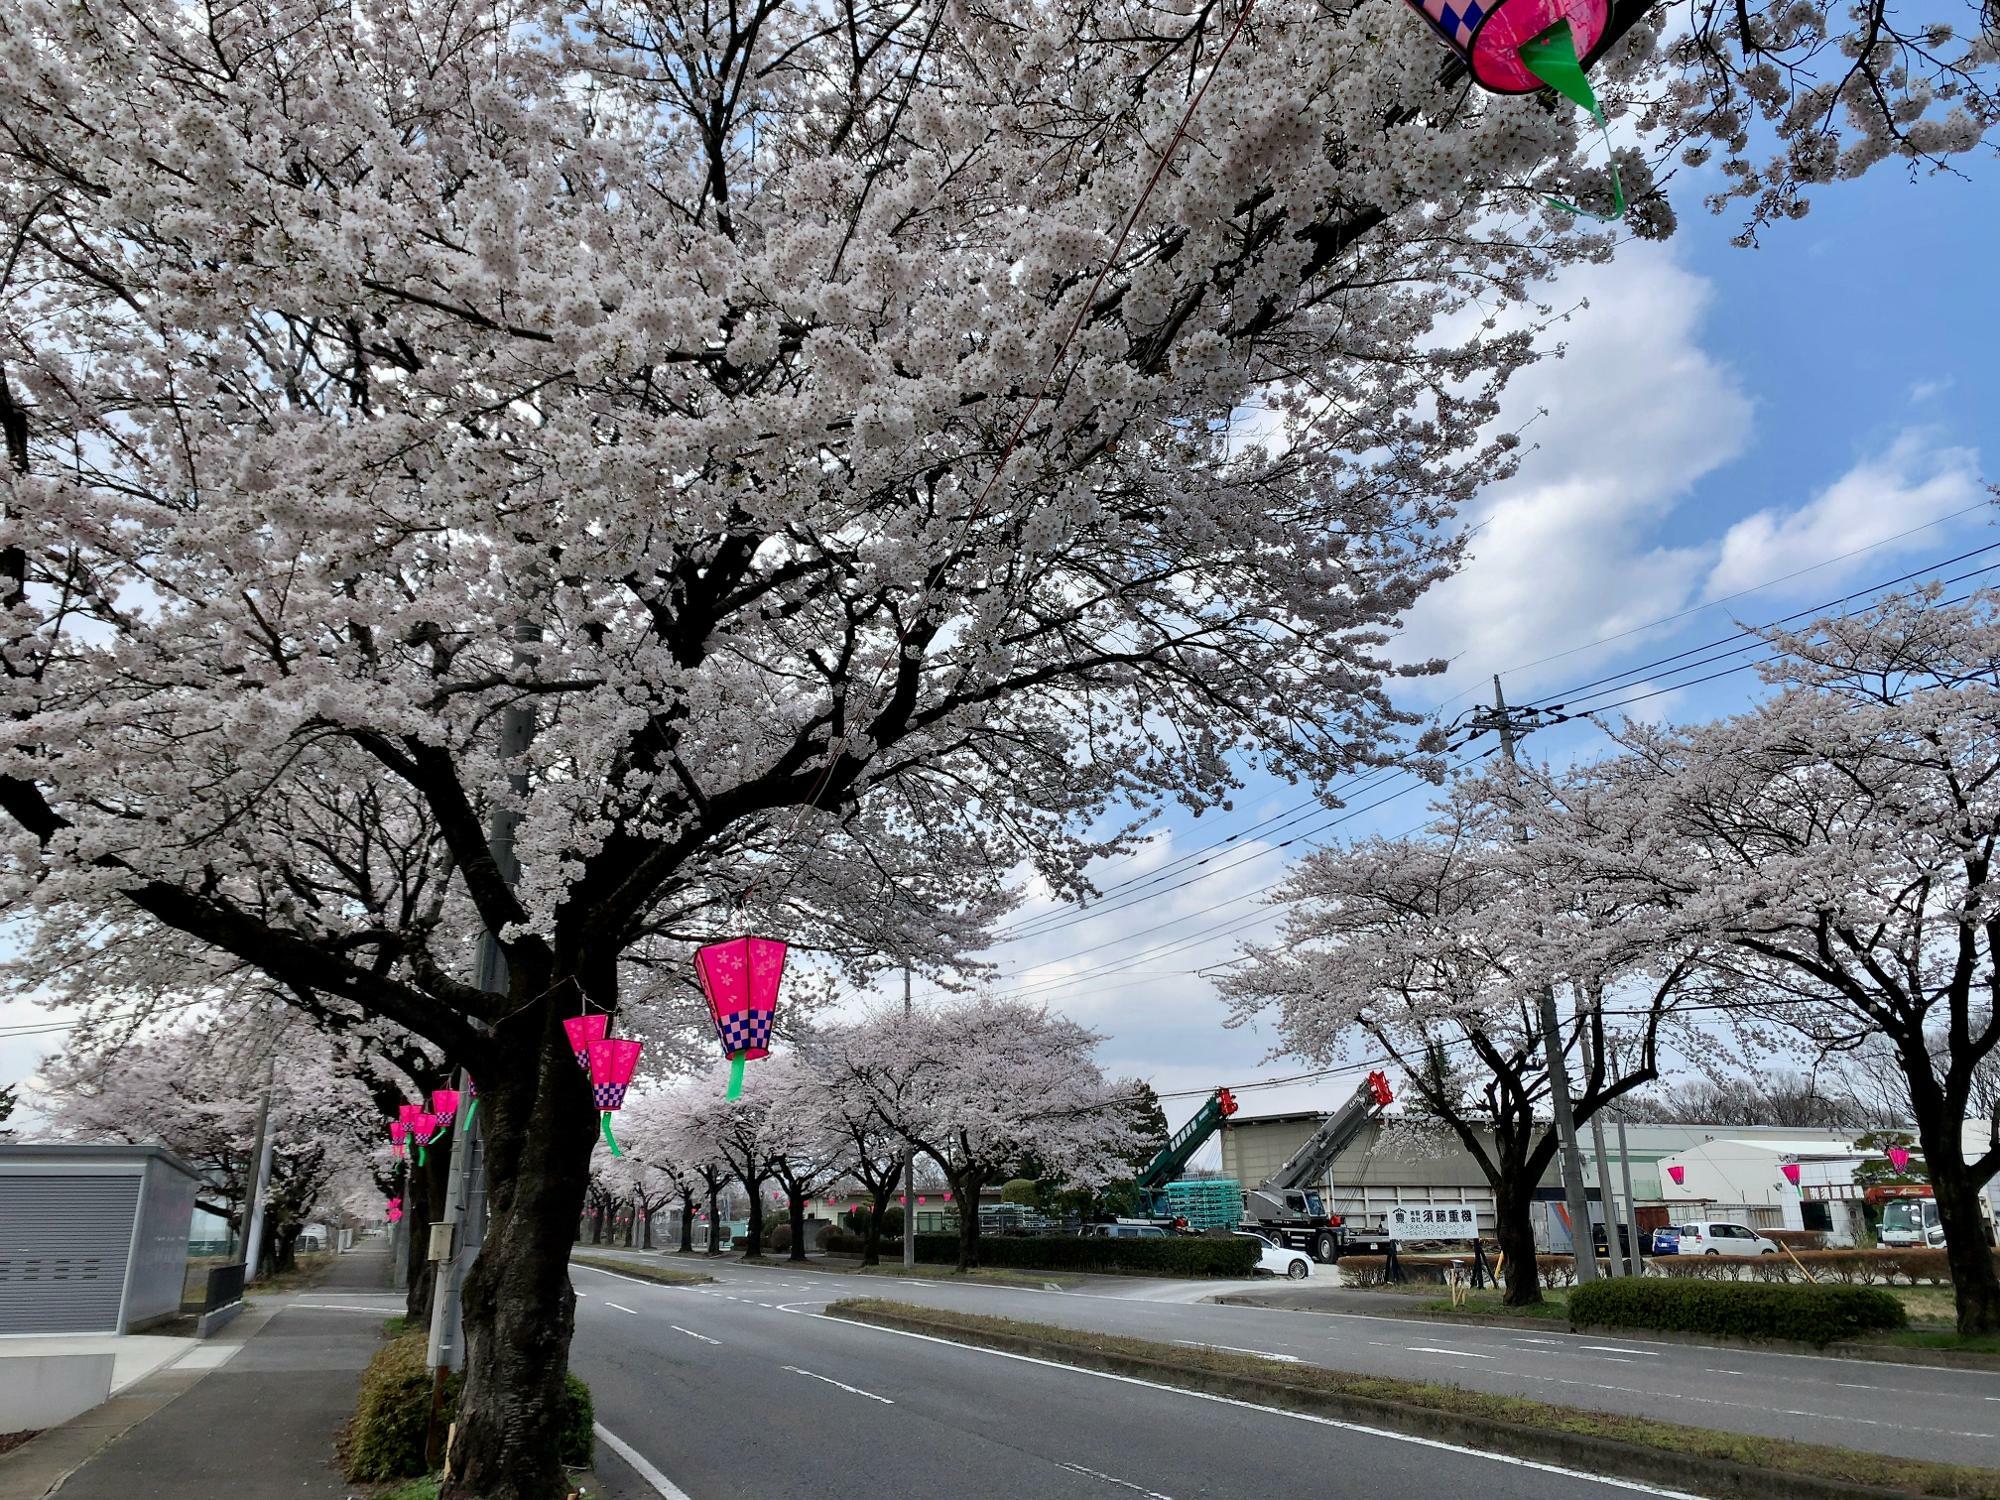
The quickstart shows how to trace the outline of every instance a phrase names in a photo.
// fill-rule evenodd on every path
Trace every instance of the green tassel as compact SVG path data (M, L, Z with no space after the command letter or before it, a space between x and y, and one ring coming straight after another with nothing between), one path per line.
M416 1149L416 1164L422 1167L425 1163L425 1153L423 1145L419 1143Z
M1608 156L1611 150L1607 121L1577 56L1569 22L1563 21L1519 49L1520 60L1537 78L1584 109L1595 119L1603 136ZM1559 199L1548 199L1554 207L1603 222L1611 222L1624 216L1627 207L1614 155L1610 161L1614 198L1614 213L1601 215Z
M478 1106L478 1100L476 1095L470 1102L465 1114L462 1128L468 1134L473 1118Z
M612 1117L610 1111L603 1111L601 1115L601 1126L603 1137L613 1157L622 1158L622 1153L615 1139L612 1128Z
M741 1095L744 1078L746 1055L745 1050L738 1050L733 1056L730 1078L725 1098L729 1100L737 1100Z

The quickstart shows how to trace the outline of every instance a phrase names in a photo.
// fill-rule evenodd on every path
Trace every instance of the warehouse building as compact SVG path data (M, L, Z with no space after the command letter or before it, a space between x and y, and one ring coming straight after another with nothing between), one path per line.
M1650 1123L1625 1126L1632 1194L1642 1231L1694 1218L1730 1219L1756 1227L1825 1231L1831 1245L1852 1244L1862 1228L1862 1188L1854 1182L1854 1168L1871 1154L1856 1150L1853 1131L1685 1123ZM1329 1212L1367 1229L1379 1229L1389 1211L1400 1206L1473 1205L1483 1232L1493 1230L1493 1194L1476 1160L1454 1134L1392 1115L1372 1121L1334 1162L1321 1191ZM1231 1118L1222 1131L1222 1175L1249 1187L1269 1177L1305 1142L1324 1117L1317 1112ZM1539 1185L1535 1215L1537 1241L1550 1250L1570 1249L1559 1169L1553 1161ZM1588 1129L1581 1132L1584 1176L1595 1223L1607 1221ZM1625 1216L1618 1129L1607 1124L1607 1177L1619 1218ZM1984 1140L1986 1122L1967 1122L1969 1149ZM1801 1183L1793 1185L1782 1170L1789 1163L1799 1165Z

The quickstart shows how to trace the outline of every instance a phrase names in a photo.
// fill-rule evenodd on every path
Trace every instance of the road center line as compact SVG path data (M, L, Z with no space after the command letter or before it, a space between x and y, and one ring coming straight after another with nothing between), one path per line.
M853 1394L885 1404L896 1404L893 1400L861 1389L813 1372L795 1366L782 1366L785 1371L802 1375L819 1380Z
M1651 1357L1651 1351L1618 1346L1581 1345L1581 1349L1625 1355L1632 1355L1646 1357Z
M1407 1346L1407 1352L1421 1352L1487 1359L1495 1356L1470 1351L1431 1346Z
M685 1335L711 1345L720 1346L720 1341L716 1339L676 1325L668 1325L676 1331L681 1332Z
M600 1423L594 1423L595 1436L614 1451L666 1500L691 1500L688 1496L635 1449Z
M1142 1486L1077 1464L1065 1462L1058 1464L1059 1468L1084 1476L1093 1478L1129 1490L1146 1497L1150 1500L1172 1500L1172 1497L1147 1489Z
M609 1307L631 1315L638 1315L636 1310L614 1302L607 1300L604 1305Z

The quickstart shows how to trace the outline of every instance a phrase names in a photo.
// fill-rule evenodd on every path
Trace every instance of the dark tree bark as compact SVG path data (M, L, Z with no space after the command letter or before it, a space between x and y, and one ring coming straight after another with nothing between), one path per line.
M554 1007L530 1001L497 1031L541 1029L540 1045L496 1046L479 1070L490 1192L487 1236L463 1286L466 1375L442 1500L546 1500L567 1492L559 1456L565 1382L575 1303L568 1270L569 1247L588 1190L598 1122L584 1073L577 1068ZM552 987L517 972L514 987L532 997Z
M708 1256L720 1256L721 1224L719 1208L721 1189L728 1176L726 1172L713 1168L704 1168L702 1173L707 1192L709 1231L707 1250Z
M788 1205L791 1242L788 1257L789 1261L800 1262L807 1260L805 1240L805 1196L801 1191L793 1190L788 1192Z
M743 1179L749 1196L745 1258L761 1258L764 1215L761 1187L764 1177L760 1174L752 1174Z
M880 1262L880 1248L891 1191L890 1185L885 1183L872 1189L870 1210L867 1222L866 1238L862 1264L866 1266L877 1266Z
M683 1193L681 1215L680 1254L693 1254L693 1222L695 1210L695 1203L691 1193Z
M1512 1306L1532 1305L1542 1300L1537 1253L1533 1232L1531 1210L1533 1184L1520 1185L1509 1183L1505 1192L1496 1184L1496 1242L1502 1258L1501 1269L1505 1282L1504 1302Z
M1953 1283L1958 1329L1961 1335L2000 1332L2000 1268L1988 1239L1980 1203L1981 1181L1965 1162L1959 1121L1928 1122L1919 1116L1919 1136L1946 1241L1945 1249Z

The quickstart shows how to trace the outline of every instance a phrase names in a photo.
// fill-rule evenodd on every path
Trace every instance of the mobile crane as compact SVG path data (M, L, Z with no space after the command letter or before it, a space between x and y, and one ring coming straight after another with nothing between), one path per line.
M1326 1180L1332 1162L1394 1098L1384 1073L1370 1072L1351 1099L1327 1117L1277 1172L1244 1193L1243 1228L1259 1233L1288 1248L1304 1250L1321 1262L1333 1262L1345 1253L1379 1252L1375 1239L1363 1240L1348 1230L1341 1216L1328 1214L1316 1185Z
M1175 1131L1163 1149L1134 1180L1141 1202L1141 1214L1150 1219L1172 1224L1175 1218L1172 1204L1165 1190L1166 1184L1176 1178L1214 1132L1240 1107L1229 1089L1220 1087L1179 1130Z

